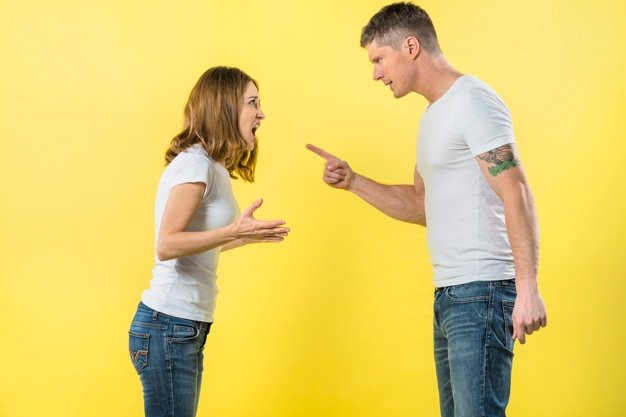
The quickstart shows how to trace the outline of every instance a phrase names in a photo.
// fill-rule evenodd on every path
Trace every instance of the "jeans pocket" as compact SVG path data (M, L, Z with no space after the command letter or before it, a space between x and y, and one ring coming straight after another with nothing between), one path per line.
M488 284L480 282L457 285L448 287L445 291L446 296L450 301L458 303L479 302L487 302L489 299L489 291Z
M197 327L189 325L173 325L173 333L172 342L177 343L185 343L194 341L200 335L200 331Z
M148 355L150 335L145 333L138 333L131 330L129 333L129 351L131 360L137 373L140 374L143 369L148 365Z
M502 304L504 321L505 327L504 331L506 348L512 352L514 347L513 332L513 327L512 314L514 307L515 301L502 300Z

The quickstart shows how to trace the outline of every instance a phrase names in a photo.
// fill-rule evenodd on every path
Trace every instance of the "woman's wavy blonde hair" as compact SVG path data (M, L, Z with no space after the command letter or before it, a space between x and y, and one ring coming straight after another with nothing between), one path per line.
M223 163L232 178L236 178L235 173L245 181L253 182L258 149L256 142L253 151L246 150L246 143L239 130L239 112L243 102L243 96L249 81L259 88L257 82L238 68L220 66L211 68L202 75L192 90L184 111L185 118L183 130L172 139L170 146L165 155L166 165L170 163L178 154L195 144L201 144L212 159Z

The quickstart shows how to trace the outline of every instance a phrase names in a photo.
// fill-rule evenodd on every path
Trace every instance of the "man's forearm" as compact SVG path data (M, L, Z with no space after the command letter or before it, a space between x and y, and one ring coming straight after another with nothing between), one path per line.
M368 203L387 215L398 220L422 225L426 225L424 210L424 203L423 194L419 196L413 185L387 185L379 183L357 173L350 186L349 190L356 194Z
M537 288L537 280L539 253L539 229L533 197L530 191L526 185L520 185L521 190L504 197L505 215L508 236L513 254L515 264L517 284L518 288L522 290L531 290L535 291Z

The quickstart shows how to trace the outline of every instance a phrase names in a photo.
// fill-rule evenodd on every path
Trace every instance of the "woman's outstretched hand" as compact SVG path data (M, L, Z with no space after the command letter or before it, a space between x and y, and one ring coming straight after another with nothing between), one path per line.
M235 231L235 235L240 244L256 243L263 242L278 242L283 241L288 234L290 229L284 226L286 222L283 220L261 221L254 218L254 213L263 203L263 199L258 199L240 215L238 219L233 224Z

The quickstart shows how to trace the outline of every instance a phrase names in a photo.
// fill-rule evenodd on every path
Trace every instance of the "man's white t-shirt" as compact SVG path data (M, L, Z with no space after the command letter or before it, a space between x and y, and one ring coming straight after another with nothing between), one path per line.
M442 287L470 282L511 279L515 276L513 257L506 231L503 203L491 188L479 167L476 156L506 144L515 143L510 112L504 103L489 86L475 77L466 75L457 79L447 92L424 111L419 125L416 168L424 181L428 246L434 273L435 287Z
M216 283L217 277L216 273L221 246L196 255L177 258L161 262L156 255L149 288L142 294L142 302L154 310L173 316L197 321L212 322L218 290ZM157 241L163 212L171 189L178 184L203 182L206 186L202 200L186 231L205 231L225 226L233 222L240 212L232 191L229 173L221 164L209 158L204 148L199 145L194 145L176 156L163 172L159 183L155 206L155 242Z

